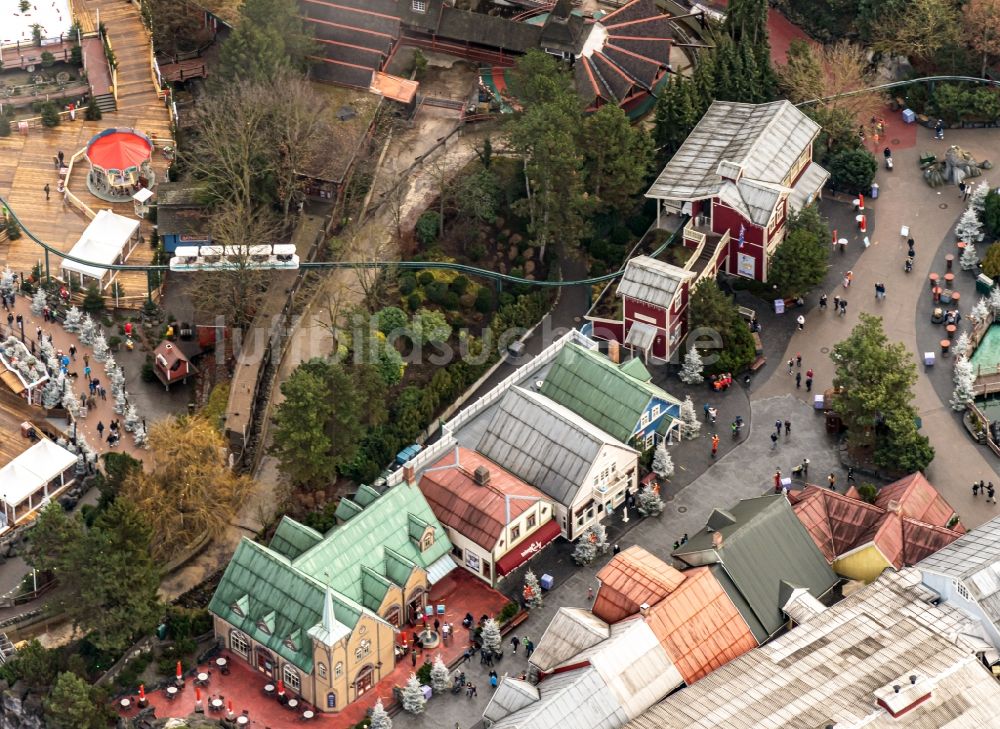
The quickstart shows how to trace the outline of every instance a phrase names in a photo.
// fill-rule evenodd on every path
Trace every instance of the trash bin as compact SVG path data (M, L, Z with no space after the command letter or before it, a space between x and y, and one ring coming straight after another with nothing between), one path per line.
M554 579L551 575L547 574L543 574L540 579L540 585L542 589L547 590L551 590L554 584Z
M902 113L902 119L904 123L909 124L914 123L916 119L916 115L914 111L910 109L904 109Z
M878 198L879 189L879 185L876 183L872 183L870 193L870 198L874 199Z
M989 295L993 287L994 283L992 278L985 274L979 274L976 279L976 292L985 295Z

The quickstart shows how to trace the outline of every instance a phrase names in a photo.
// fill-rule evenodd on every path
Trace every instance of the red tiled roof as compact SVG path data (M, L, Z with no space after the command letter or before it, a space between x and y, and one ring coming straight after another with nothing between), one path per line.
M688 569L683 574L685 579L680 586L647 612L646 621L655 634L688 685L728 662L757 647L757 642L745 621L708 567Z
M441 459L422 474L419 486L439 521L486 549L492 551L506 527L506 495L534 497L549 502L544 494L478 453L461 447ZM535 502L525 499L512 499L509 506L511 522L532 506ZM490 481L485 487L477 484L472 474L481 466L490 471Z
M914 474L884 488L873 506L857 498L815 486L808 486L802 491L788 494L795 513L829 562L868 544L874 544L896 569L912 565L958 538L966 530L958 523L951 530L945 526L955 512L920 474ZM911 514L910 510L938 519L940 523L930 523Z
M790 492L789 497L793 504L793 509L828 562L832 563L837 556L845 553L861 543L861 537L870 533L885 512L878 507L836 492L816 486L808 486L800 492Z
M891 500L899 503L901 515L933 525L946 526L955 511L927 480L922 473L916 472L880 489L875 502L877 506L889 510Z
M684 582L686 573L682 573L641 547L633 546L616 555L597 575L600 585L592 610L595 615L608 623L615 623L629 616L637 614L641 605L658 603L670 594Z

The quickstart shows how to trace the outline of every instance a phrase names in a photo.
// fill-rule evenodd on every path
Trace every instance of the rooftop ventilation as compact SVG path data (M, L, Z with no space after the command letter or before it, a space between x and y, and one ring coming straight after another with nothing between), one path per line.
M930 678L918 673L897 678L891 683L875 690L874 694L878 705L889 713L894 719L910 711L920 704L931 698L933 687L933 682Z
M485 466L479 466L474 470L473 476L475 483L481 486L489 485L491 477L490 470Z

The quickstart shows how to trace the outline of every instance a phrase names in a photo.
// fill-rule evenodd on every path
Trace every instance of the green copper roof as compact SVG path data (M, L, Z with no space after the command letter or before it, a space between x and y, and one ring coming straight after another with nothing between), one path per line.
M641 416L653 397L678 404L677 400L661 389L630 375L628 368L621 368L600 353L569 343L562 350L549 371L541 388L543 395L557 402L622 442L627 443L637 429Z
M330 530L321 542L294 559L294 567L324 583L329 575L329 583L336 592L373 610L377 608L382 596L363 580L363 566L399 585L405 583L416 565L426 570L433 562L451 551L452 546L443 527L437 520L420 490L415 485L401 484L392 488L343 523ZM425 552L420 550L419 537L423 532L423 524L433 528L434 542Z
M312 672L312 643L307 632L319 626L323 635L339 636L351 633L363 611L375 612L392 583L403 585L417 566L426 569L452 550L451 542L416 485L400 484L380 496L374 489L361 488L366 508L353 501L344 509L350 518L323 535L286 517L280 523L269 548L245 538L241 541L209 604L209 610L306 672ZM328 625L322 626L327 585L332 595L334 614ZM426 526L433 530L434 543L423 552L419 545Z
M312 642L303 639L304 632L321 622L325 592L323 584L293 568L288 559L264 546L243 537L207 609L307 673L312 671ZM336 594L334 604L336 621L352 630L363 610L360 606Z
M280 521L270 544L270 548L289 559L293 559L323 540L323 534L286 516Z
M620 371L641 382L647 383L651 381L652 376L641 360L637 356L620 365L619 367Z

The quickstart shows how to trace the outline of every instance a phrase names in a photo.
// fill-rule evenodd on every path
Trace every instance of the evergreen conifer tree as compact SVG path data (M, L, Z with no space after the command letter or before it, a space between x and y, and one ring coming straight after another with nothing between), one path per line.
M110 351L103 333L99 331L95 335L92 343L93 355L95 360L99 362L104 362L110 354Z
M697 437L701 427L701 423L698 418L691 396L687 396L683 402L680 410L681 426L681 433L683 438L690 440Z
M525 574L523 591L522 592L525 604L530 609L535 609L543 606L544 600L541 587L537 577L533 571L529 568Z
M639 513L643 516L657 516L662 513L664 506L663 502L659 495L658 491L651 488L643 489L637 496L636 501Z
M968 271L975 270L979 263L978 255L975 246L972 242L968 242L960 257L960 265L963 270Z
M404 710L412 714L420 714L425 710L426 700L418 680L415 673L411 673L409 679L402 689L402 705Z
M950 403L953 409L959 411L965 410L967 406L974 398L974 385L976 377L973 366L967 357L962 356L956 359L954 367L954 382L955 386Z
M82 325L82 320L83 316L79 308L73 305L67 312L63 322L63 328L68 332L74 333L79 331Z
M36 316L41 316L45 307L47 306L47 296L43 287L39 285L32 298L31 306L30 306L32 313Z
M956 227L955 234L959 240L964 241L969 244L973 244L982 240L983 236L983 226L975 209L970 205L962 215Z
M96 326L89 314L84 314L80 326L79 335L81 343L88 346L92 345L97 332Z
M369 729L392 729L392 721L389 715L384 708L381 698L378 698L375 703L371 711Z
M494 654L499 654L501 650L501 644L502 638L499 625L494 618L487 618L483 623L481 635L481 643L483 651L488 651Z
M664 439L657 445L653 455L652 466L652 470L661 478L669 479L674 475L674 465L671 457L666 445L666 440Z
M443 693L449 689L450 681L449 670L443 661L440 652L435 657L432 665L430 674L432 690L436 693Z
M696 347L691 345L685 355L684 362L682 370L679 374L680 379L687 384L700 384L704 383L704 376L703 372L704 368L703 361Z

